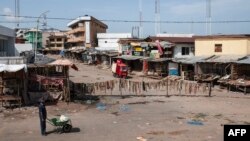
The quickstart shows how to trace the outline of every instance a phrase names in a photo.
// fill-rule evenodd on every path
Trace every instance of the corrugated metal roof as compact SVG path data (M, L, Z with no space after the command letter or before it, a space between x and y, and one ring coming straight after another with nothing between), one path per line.
M113 58L118 58L126 60L138 60L143 58L145 57L139 56L132 56L128 55L124 55L122 56L115 57Z
M214 63L231 63L239 60L245 57L244 55L215 55L211 57L210 57L207 59L199 61L197 62L201 62Z
M193 37L157 37L151 36L146 39L148 41L153 41L153 42L157 40L161 41L165 41L173 43L181 43L194 44L194 42L195 42Z
M250 64L250 56L246 56L246 57L240 60L235 62L235 63L240 64Z
M210 57L211 56L193 56L195 57L185 58L174 58L173 61L178 63L187 64L194 64L201 61L206 59Z
M156 59L150 58L145 58L142 60L147 60L149 62L166 62L172 60L171 58L160 58Z
M215 35L201 36L194 36L195 39L212 39L227 38L250 38L250 34L233 34L231 35Z

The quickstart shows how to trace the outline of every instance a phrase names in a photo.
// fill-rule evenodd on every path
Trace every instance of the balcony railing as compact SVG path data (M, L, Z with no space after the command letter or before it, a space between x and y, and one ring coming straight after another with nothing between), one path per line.
M81 42L85 41L85 37L83 36L79 37L68 38L67 42L72 42L73 43L77 42Z
M73 29L67 32L67 34L72 34L80 32L84 32L85 30L85 28L83 27L80 27Z

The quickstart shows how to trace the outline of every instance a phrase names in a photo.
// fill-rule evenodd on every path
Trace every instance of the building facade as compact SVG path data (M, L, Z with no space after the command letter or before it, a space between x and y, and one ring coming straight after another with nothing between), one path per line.
M67 37L65 32L54 32L53 34L52 32L48 38L46 46L46 48L48 48L52 50L60 50L64 49L65 42L67 41Z
M168 36L164 35L166 36L153 37L149 37L146 39L147 41L156 42L157 40L162 42L163 41L168 42L170 45L172 47L167 49L169 50L166 50L166 53L170 55L167 56L170 58L186 58L193 57L194 55L194 39L191 35L191 37L184 37Z
M126 38L132 38L132 37L131 33L99 33L97 34L98 42L98 48L96 49L101 50L113 50L118 51L119 49L119 45L118 41L121 39Z
M250 55L250 34L246 35L224 35L204 36L197 36L195 40L195 52L196 56L213 55Z
M15 45L15 32L14 30L0 25L0 54L1 58L3 56L14 56L15 54L15 48L14 43Z
M106 33L108 26L100 21L91 16L86 16L88 15L81 17L80 17L72 21L67 25L70 29L67 33L68 37L67 42L69 47L88 47L86 48L93 47L97 47L97 33Z
M26 41L25 43L27 44L31 44L33 45L33 49L34 49L36 42L37 44L37 49L41 49L42 47L42 33L39 29L38 31L35 29L31 29L29 30L24 33ZM36 38L37 35L37 40Z

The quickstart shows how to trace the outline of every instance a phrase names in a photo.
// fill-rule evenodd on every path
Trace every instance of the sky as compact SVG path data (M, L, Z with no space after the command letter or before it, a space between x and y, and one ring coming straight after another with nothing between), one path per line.
M46 17L73 19L79 17L79 16L90 15L100 20L120 20L139 21L139 0L20 0L20 16L33 16L38 17L42 13L49 10ZM206 21L206 0L160 0L160 13L161 21L195 21ZM211 0L211 16L212 21L250 21L250 0ZM161 33L168 33L191 34L203 35L206 34L206 27L205 23L161 23ZM212 23L212 34L250 34L250 22L239 23ZM139 22L103 22L108 25L108 32L113 33L130 33L133 26L138 26ZM143 20L148 21L155 21L155 0L142 0L142 6ZM15 0L0 0L0 15L14 15L15 11ZM55 28L63 30L67 30L67 24L70 20L50 20L47 20L48 28ZM155 23L143 23L143 33L144 37L155 34ZM15 23L10 23L16 20L12 17L0 16L0 25L6 26L14 29ZM36 27L36 19L21 18L20 27L25 27L29 28ZM41 25L39 25L40 29Z

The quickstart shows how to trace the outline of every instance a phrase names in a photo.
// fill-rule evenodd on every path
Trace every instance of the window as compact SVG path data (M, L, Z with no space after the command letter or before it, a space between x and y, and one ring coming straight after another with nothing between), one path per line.
M182 55L189 55L190 50L189 47L182 47Z
M215 52L222 52L222 44L215 44Z
M57 38L57 41L61 42L62 40L62 38Z

